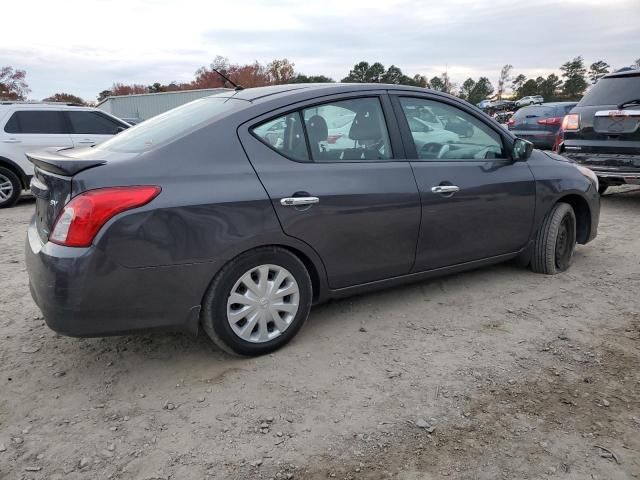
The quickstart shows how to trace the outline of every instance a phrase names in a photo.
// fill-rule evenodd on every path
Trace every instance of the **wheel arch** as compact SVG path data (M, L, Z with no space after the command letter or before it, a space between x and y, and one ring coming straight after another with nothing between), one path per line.
M576 218L576 239L577 243L582 244L586 243L590 237L591 227L591 210L587 201L581 196L577 194L569 194L561 197L556 203L560 203L561 202L569 204L573 208Z
M245 248L236 250L220 267L210 280L203 294L203 302L211 285L221 270L232 261L240 256L259 248L272 247L280 248L286 250L297 257L303 263L309 274L312 285L313 298L312 303L314 304L323 302L328 297L328 288L326 278L326 272L323 264L319 256L312 250L304 245L299 245L287 242L279 241L273 241L252 245Z
M28 181L28 177L27 176L19 165L13 161L5 157L0 156L0 167L6 168L10 170L18 176L22 185L23 189L29 189Z

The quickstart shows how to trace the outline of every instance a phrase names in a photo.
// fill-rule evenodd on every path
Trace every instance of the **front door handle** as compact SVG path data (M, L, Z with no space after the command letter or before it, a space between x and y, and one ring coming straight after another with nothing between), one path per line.
M319 203L319 198L317 197L307 196L309 197L291 197L281 198L280 202L282 206L299 206L310 205Z
M3 143L21 143L21 141L17 139L13 138L9 138L11 139L3 140Z
M77 141L78 144L93 144L97 143L93 140L89 139L83 139L85 140Z
M452 194L457 192L461 189L457 186L453 185L438 185L440 186L435 186L431 188L432 193L437 194Z

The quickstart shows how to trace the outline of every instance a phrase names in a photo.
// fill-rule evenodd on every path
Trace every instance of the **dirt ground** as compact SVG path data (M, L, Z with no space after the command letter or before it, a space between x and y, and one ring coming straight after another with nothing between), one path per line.
M206 338L169 334L78 340L59 336L47 328L29 294L23 256L25 229L34 208L33 200L25 199L16 208L0 211L0 478L5 479L386 479L627 479L640 477L640 189L627 188L603 197L599 238L578 248L573 268L559 276L544 276L507 264L327 304L314 309L307 325L289 346L269 356L252 359L235 359L215 349Z

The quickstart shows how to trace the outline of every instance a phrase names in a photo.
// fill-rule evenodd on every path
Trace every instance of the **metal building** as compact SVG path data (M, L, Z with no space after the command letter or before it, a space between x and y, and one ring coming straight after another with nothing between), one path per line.
M122 119L128 119L142 121L169 110L199 98L207 96L228 90L223 88L213 88L209 89L203 89L168 92L114 96L110 96L98 103L96 107L102 110Z

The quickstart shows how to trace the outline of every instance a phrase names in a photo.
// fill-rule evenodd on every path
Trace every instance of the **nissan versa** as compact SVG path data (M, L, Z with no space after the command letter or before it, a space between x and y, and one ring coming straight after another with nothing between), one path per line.
M475 107L446 94L417 88L376 84L327 84L268 87L225 92L189 103L139 124L92 148L47 150L28 154L36 169L30 188L36 198L36 212L29 227L26 254L32 294L51 329L71 336L103 336L150 329L178 329L196 333L201 325L215 343L227 351L245 355L265 354L287 343L301 328L312 304L347 295L515 259L539 273L556 274L570 267L576 243L586 244L596 236L599 216L598 180L591 171L554 154L533 150L531 144L515 137Z

